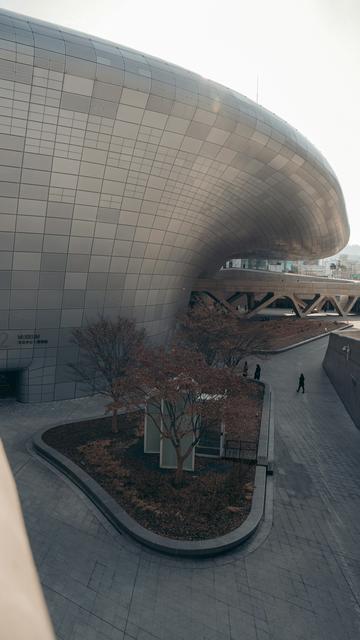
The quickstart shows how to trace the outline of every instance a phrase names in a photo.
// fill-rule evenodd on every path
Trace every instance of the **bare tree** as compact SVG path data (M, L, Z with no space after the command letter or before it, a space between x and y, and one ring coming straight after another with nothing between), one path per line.
M130 319L119 317L114 321L101 316L98 320L84 327L73 329L73 339L80 349L78 362L69 365L78 377L89 385L94 391L112 399L111 409L112 413L112 431L116 433L118 429L118 422L117 418L118 412L117 406L120 400L120 387L119 382L128 376L140 357L144 346L145 331L137 329L134 321Z
M175 478L176 487L182 484L184 463L198 443L207 426L215 422L220 423L222 419L230 417L239 407L236 397L238 393L239 383L238 377L233 375L230 370L222 370L209 366L200 353L176 346L167 351L162 348L148 350L144 355L142 362L130 379L124 378L118 382L120 402L116 403L116 407L130 409L137 408L142 409L158 430L163 438L170 440L175 450L177 467Z
M216 306L208 306L201 304L190 310L179 322L179 339L181 344L190 347L202 353L207 363L215 366L236 368L241 360L266 348L267 339L258 323L239 318L236 313Z
M224 327L225 313L220 309L214 306L209 307L202 302L188 311L185 315L180 318L179 325L179 331L177 335L179 343L186 347L195 349L201 353L209 366L215 365L218 358L219 348L223 335Z

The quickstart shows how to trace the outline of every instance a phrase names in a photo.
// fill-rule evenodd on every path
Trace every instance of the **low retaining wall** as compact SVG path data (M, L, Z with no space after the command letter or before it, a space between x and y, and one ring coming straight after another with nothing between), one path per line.
M153 549L164 553L178 556L197 557L213 556L227 551L245 542L257 529L264 515L266 494L267 473L272 473L273 462L274 425L271 398L271 389L269 385L265 385L265 391L258 454L258 463L256 467L255 484L250 513L242 525L225 535L215 538L204 540L191 541L170 539L159 535L146 529L131 517L102 487L77 465L43 441L43 434L50 429L65 423L63 422L49 426L33 436L32 441L35 451L62 472L78 486L107 518L117 530L126 532L138 541Z
M330 337L328 346L323 363L323 367L344 405L357 427L360 428L360 330L349 330L340 334L334 333Z
M113 525L117 530L126 532L138 541L155 550L173 555L194 557L214 555L229 550L245 541L249 536L253 534L259 525L263 515L265 503L266 477L266 468L261 466L256 468L255 486L250 514L246 520L240 527L221 537L200 541L188 541L166 538L146 529L138 523L101 487L86 473L66 457L44 443L42 439L44 431L33 437L33 443L35 450L74 482L77 486L81 488L90 499Z
M264 355L270 355L279 354L287 351L307 344L325 337L329 337L332 333L342 331L347 331L354 325L350 324L349 325L328 331L306 339L281 348L275 349L265 350L261 350L257 353Z
M260 382L264 387L264 393L262 415L257 455L257 464L265 466L268 474L272 474L274 469L274 408L273 406L274 400L271 386L267 383Z

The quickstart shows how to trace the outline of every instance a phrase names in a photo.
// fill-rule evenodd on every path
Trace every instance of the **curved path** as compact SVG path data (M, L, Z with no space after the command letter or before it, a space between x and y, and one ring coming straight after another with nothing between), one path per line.
M249 546L213 560L191 561L163 557L144 549L125 536L115 532L82 494L60 475L27 451L29 435L45 424L66 418L89 415L102 410L95 400L70 401L44 405L3 404L0 410L1 433L15 474L34 554L58 638L65 640L357 640L360 636L360 435L345 411L321 367L326 343L325 339L274 357L262 362L264 378L271 383L275 392L276 448L277 465L275 479L274 522L266 540L267 524ZM306 374L306 395L294 392L300 370Z

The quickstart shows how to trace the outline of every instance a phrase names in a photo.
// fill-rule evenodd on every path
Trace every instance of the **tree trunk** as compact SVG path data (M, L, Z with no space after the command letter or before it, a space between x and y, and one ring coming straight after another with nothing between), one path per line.
M176 448L176 452L177 468L175 474L175 479L174 481L175 487L179 488L182 486L183 480L183 468L184 460L182 456L180 455L179 450L180 449Z
M117 409L113 407L112 414L111 431L114 433L118 433L118 420Z

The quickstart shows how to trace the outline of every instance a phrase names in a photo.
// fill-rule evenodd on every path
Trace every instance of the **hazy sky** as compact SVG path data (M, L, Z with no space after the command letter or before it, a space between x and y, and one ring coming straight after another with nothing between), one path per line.
M178 2L162 0L4 0L0 4L4 8L96 35L159 57L189 69L256 99L257 75L259 79L259 103L283 118L304 134L325 156L337 174L344 193L351 230L350 243L360 243L360 0L182 0Z

